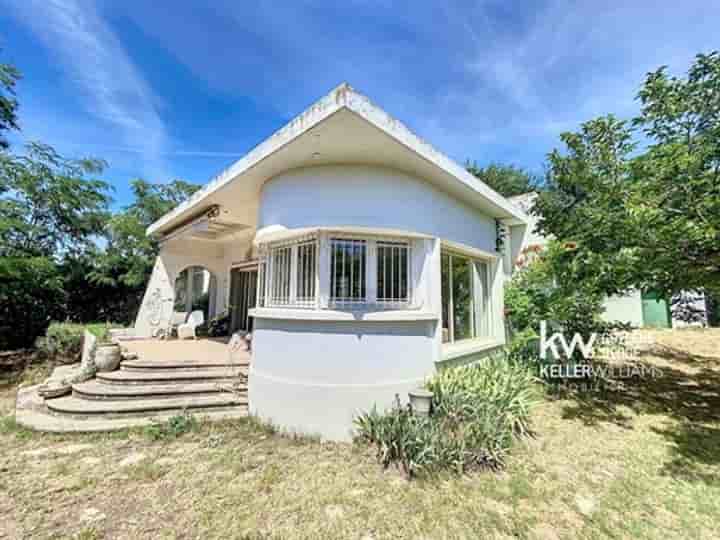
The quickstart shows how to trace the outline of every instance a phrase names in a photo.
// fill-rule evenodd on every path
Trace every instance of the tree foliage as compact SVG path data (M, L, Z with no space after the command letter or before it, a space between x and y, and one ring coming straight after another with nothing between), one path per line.
M9 143L5 138L3 132L13 129L18 129L17 118L16 111L17 113L18 103L15 97L15 87L16 83L20 78L20 73L15 67L9 64L0 64L0 149L8 149Z
M540 186L540 182L538 178L523 169L513 165L491 164L485 167L480 167L475 163L468 162L466 165L467 170L503 196L508 197L519 195L537 190Z
M105 165L103 161L92 159L75 160L63 158L51 146L30 142L24 155L17 156L9 154L0 154L0 241L0 256L39 256L52 257L72 251L86 249L94 237L102 233L108 216L107 208L109 201L107 183L89 176L101 173Z
M178 180L165 184L151 184L141 179L137 179L132 182L134 202L109 220L107 230L107 247L99 258L96 270L92 273L92 277L96 282L115 286L119 284L135 289L139 287L143 288L150 276L159 248L157 241L145 234L148 226L193 194L201 186Z
M640 114L629 123L607 116L584 123L578 132L561 134L566 151L553 150L548 156L549 168L546 188L538 198L534 211L540 216L539 225L542 232L558 239L578 243L573 262L577 280L593 280L602 292L610 294L636 287L670 295L685 289L705 290L716 294L720 293L720 54L714 52L697 56L686 77L670 77L665 66L648 74L638 95L641 105Z
M61 157L50 146L35 143L28 145L25 155L0 154L0 306L0 347L27 345L55 318L66 318L68 298L72 293L67 287L67 268L76 259L97 248L93 240L103 232L109 200L107 183L88 176L100 173L104 164L97 160L72 160Z

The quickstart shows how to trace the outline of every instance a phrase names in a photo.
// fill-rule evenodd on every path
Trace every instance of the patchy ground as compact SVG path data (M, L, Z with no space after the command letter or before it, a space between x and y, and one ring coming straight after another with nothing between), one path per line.
M549 398L538 407L533 421L538 436L517 448L505 472L407 482L396 471L382 471L370 452L356 447L280 438L249 420L200 428L174 439L155 440L148 430L104 435L52 436L19 429L7 415L0 422L0 538L469 538L720 538L720 330L689 330L655 333L660 346L643 361L659 368L659 377L649 383L623 386L581 397ZM11 414L15 385L7 381L0 389L0 413Z

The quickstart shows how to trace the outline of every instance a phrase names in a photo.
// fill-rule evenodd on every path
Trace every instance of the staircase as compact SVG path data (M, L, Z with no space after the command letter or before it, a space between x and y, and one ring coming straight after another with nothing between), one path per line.
M51 414L80 420L87 419L103 419L167 417L184 412L212 418L238 417L247 415L247 374L249 362L233 363L212 360L192 361L150 361L137 359L122 361L118 371L97 374L95 379L72 385L72 395L45 400L45 406Z

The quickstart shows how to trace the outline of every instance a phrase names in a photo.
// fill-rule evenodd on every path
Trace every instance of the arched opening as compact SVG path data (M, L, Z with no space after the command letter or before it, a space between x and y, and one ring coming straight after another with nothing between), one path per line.
M201 266L191 266L180 272L175 280L174 289L174 312L190 313L199 309L203 312L205 321L209 320L216 315L217 284L215 276L208 269Z

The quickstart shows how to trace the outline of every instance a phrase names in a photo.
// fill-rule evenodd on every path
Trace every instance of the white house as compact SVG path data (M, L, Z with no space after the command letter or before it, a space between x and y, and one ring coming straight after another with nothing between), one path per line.
M232 316L232 331L253 331L253 348L249 379L250 410L284 428L336 439L348 439L354 415L375 405L387 407L397 394L404 399L443 363L466 362L497 349L505 343L502 289L510 270L511 250L497 251L502 230L523 236L528 218L525 213L344 83L325 96L148 229L162 244L135 326L136 335L148 337L167 327L174 311L176 278L187 267L204 267L211 275L209 316L228 310Z

